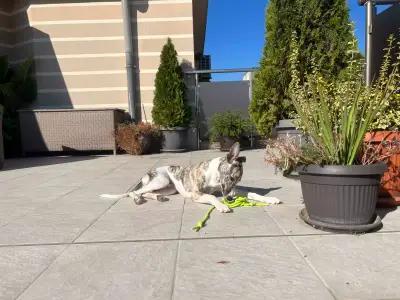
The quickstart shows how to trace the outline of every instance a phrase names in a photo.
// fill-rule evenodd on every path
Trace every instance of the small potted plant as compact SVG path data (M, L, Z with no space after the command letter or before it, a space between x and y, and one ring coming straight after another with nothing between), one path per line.
M169 37L162 50L161 57L161 62L157 72L155 82L154 105L152 111L153 122L161 127L164 136L163 151L176 152L186 151L187 130L191 117L191 110L185 99L185 85L182 71L178 61L176 49Z
M162 140L162 135L160 130L155 126L148 123L142 123L136 124L128 122L118 125L115 136L118 147L128 153L134 155L140 155L152 153L156 153L160 152Z
M349 54L349 61L348 66L340 78L334 79L324 76L317 66L314 66L312 72L304 76L305 80L301 82L298 64L298 57L299 49L295 35L292 42L291 67L292 79L289 89L292 100L299 118L301 127L311 137L306 149L301 151L298 160L286 156L284 165L294 164L291 169L300 167L299 172L305 208L300 213L301 218L307 223L317 227L329 230L342 230L352 232L366 232L381 226L381 221L375 212L380 180L382 175L386 169L386 165L372 160L362 161L364 137L370 126L378 114L383 108L383 103L392 97L396 90L396 86L399 73L399 61L394 62L391 69L387 68L382 68L378 79L369 88L365 85L363 74L363 62L354 55L357 49L355 40L353 44L353 50ZM390 60L390 55L394 48L390 44L387 50L389 54L385 57L386 65ZM276 149L272 149L271 153L275 153Z
M228 112L218 113L214 114L211 120L211 132L210 137L212 142L219 142L221 151L228 151L235 142L240 142L242 147L242 148L248 146L249 142L245 135L250 129L251 124L249 120L244 118L239 112L235 112L227 111Z

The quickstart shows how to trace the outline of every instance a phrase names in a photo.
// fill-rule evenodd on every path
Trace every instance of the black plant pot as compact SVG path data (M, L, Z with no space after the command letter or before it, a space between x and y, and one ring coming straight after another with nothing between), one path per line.
M138 138L138 142L140 143L141 153L138 154L147 154L151 153L152 141L152 136L147 134L140 134L140 136Z
M187 128L181 127L175 127L171 128L164 129L160 130L162 131L164 138L163 142L162 151L167 152L182 152L187 150Z
M386 169L386 165L382 163L364 166L360 165L348 166L324 166L324 167L313 165L301 168L299 172L305 208L300 214L300 217L307 223L321 229L338 231L359 232L366 232L375 229L381 225L380 218L376 215L375 210L381 177Z

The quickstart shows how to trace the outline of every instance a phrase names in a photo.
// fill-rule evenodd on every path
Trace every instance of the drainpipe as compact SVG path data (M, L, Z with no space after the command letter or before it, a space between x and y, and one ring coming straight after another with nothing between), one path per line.
M121 0L123 16L124 36L125 46L126 64L127 78L128 96L129 114L132 120L136 120L136 105L135 100L136 84L136 67L134 64L133 46L133 42L131 12L129 4L129 0Z
M366 2L366 36L365 45L366 51L365 49L366 55L366 83L369 87L370 86L372 81L372 67L373 47L373 41L372 37L373 29L373 17L374 19L376 13L376 9L374 4L371 0Z

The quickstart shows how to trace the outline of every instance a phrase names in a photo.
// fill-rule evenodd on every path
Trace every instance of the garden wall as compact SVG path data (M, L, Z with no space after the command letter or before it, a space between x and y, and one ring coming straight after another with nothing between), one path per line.
M241 81L213 82L201 82L199 87L200 109L200 118L201 122L200 133L202 139L207 136L210 120L213 115L218 112L233 111L240 111L244 116L248 116L248 107L250 100L249 91L250 93L250 82L246 80Z
M384 50L387 46L387 40L390 34L395 34L400 39L400 5L394 5L392 6L376 16L374 22L374 26L372 30L373 52L372 68L373 72L372 78L377 78L379 73L380 68L383 57Z

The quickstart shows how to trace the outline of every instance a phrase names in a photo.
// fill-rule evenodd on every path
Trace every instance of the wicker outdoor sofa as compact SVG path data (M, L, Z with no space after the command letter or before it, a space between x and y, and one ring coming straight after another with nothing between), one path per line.
M22 148L24 154L29 153L63 151L69 152L74 151L111 150L116 154L117 148L114 133L117 124L123 122L125 113L122 109L26 109L24 110L19 110L19 114Z

